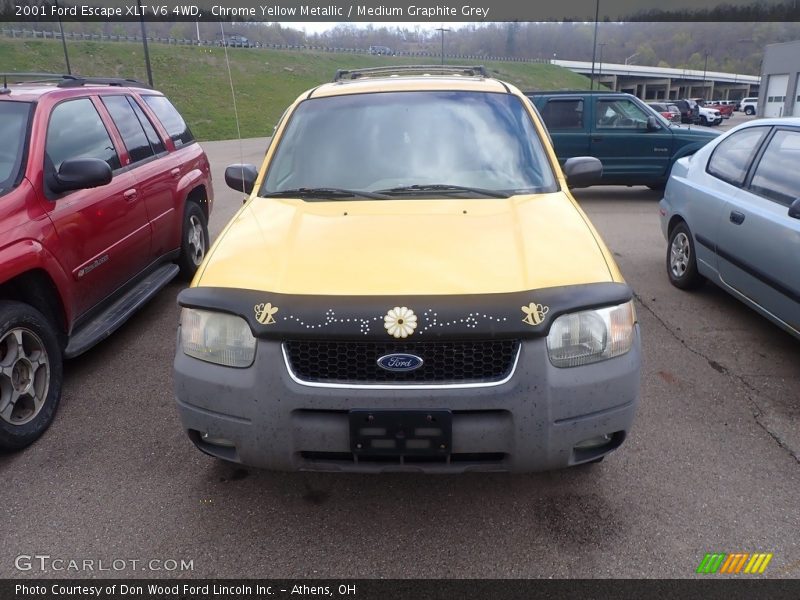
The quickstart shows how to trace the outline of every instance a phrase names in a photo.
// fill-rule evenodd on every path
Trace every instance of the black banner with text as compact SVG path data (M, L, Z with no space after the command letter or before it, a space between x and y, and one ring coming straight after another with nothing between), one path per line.
M556 3L524 2L517 0L427 0L418 3L413 0L387 0L370 3L348 0L225 0L196 0L183 2L142 0L0 0L0 20L11 21L139 21L197 21L376 22L414 22L425 23L454 22L570 21L574 22L653 21L694 21L783 22L800 20L800 8L795 0L676 0L666 5L650 0L568 0Z
M433 580L247 580L48 580L0 581L0 598L7 600L85 600L260 600L268 598L306 600L318 598L402 600L433 599L485 599L500 600L522 598L526 600L575 600L607 598L618 600L663 599L669 598L717 600L749 600L753 598L769 598L773 600L796 600L800 594L800 580L745 580L728 578L712 580Z

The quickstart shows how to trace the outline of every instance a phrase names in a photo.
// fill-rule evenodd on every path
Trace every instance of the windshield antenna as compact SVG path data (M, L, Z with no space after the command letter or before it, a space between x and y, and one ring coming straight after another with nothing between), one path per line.
M239 143L240 165L242 165L241 172L242 170L241 176L244 180L244 167L243 150L238 110L236 102L235 91L233 83L231 70L227 48L228 48L224 32L223 21L220 22L222 41L229 81L231 90L232 101L236 125L237 137Z

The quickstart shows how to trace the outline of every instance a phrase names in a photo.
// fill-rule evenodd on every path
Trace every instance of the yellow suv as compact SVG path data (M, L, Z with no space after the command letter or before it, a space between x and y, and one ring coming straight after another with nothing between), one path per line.
M561 169L536 108L512 85L487 77L482 67L422 66L339 71L334 81L301 94L280 120L261 167L234 164L225 171L227 184L250 197L215 242L191 286L178 296L182 312L174 369L178 410L184 427L198 449L221 459L274 470L398 471L538 471L600 460L622 443L631 427L639 396L641 349L632 296L607 248L569 192L568 185L589 185L601 177L601 164L595 158L573 157Z

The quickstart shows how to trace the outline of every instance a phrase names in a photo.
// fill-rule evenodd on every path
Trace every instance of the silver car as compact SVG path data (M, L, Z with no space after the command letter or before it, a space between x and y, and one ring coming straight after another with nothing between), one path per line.
M709 143L691 156L678 160L673 167L660 206L662 232L668 241L666 267L671 283L681 289L694 288L709 279L796 337L800 338L800 118L757 119L735 128Z

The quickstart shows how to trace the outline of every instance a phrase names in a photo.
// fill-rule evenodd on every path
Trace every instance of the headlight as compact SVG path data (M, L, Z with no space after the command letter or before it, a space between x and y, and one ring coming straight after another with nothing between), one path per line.
M254 361L256 341L247 322L240 317L224 313L207 311L188 308L183 308L181 315L181 344L183 352L189 356L205 361L227 366L243 368L250 366Z
M551 326L547 339L548 352L551 363L557 367L573 367L593 363L622 355L629 351L633 342L635 318L632 300L622 305L562 315L557 318Z

